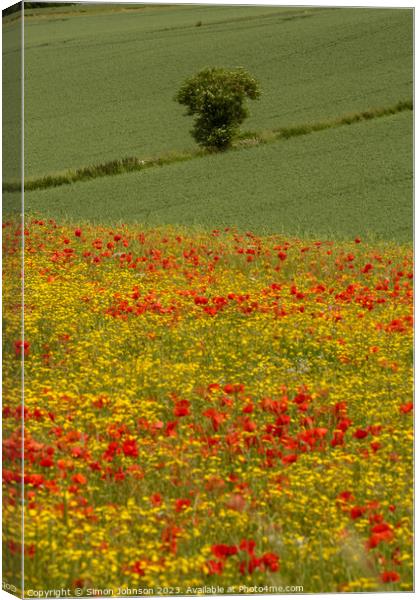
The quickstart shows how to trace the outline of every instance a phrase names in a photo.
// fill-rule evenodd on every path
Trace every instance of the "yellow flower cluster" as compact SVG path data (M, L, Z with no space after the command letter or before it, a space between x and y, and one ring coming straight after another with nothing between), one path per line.
M23 232L14 222L4 224L5 266L11 277L5 282L5 342L4 455L5 541L8 554L4 575L11 582L25 553L25 589L81 589L84 596L101 589L106 596L124 593L193 593L194 589L219 586L230 592L240 586L272 586L273 591L300 585L305 592L412 590L412 258L410 248L384 243L309 241L226 230L206 232L177 228L143 229L133 226L57 225L53 220L31 219ZM22 236L25 244L25 336L21 339L18 277ZM18 527L22 451L24 460L24 549ZM23 365L25 378L24 437L21 430L20 375Z

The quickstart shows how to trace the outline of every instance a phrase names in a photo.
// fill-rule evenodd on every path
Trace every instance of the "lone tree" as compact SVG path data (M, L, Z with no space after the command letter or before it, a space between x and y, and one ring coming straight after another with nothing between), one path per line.
M201 70L194 76L186 80L175 96L175 100L188 108L187 115L197 115L191 132L194 138L200 146L222 150L228 148L239 129L240 125L250 113L245 103L245 98L257 99L261 94L258 82L243 68L232 69L218 68L213 67Z

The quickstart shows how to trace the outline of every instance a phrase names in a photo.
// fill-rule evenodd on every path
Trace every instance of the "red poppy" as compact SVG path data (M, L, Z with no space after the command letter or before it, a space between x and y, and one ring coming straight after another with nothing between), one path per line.
M159 493L155 493L151 495L150 499L153 505L155 506L159 506L162 502L162 497Z
M132 566L130 570L134 573L139 574L137 575L144 576L145 574L145 570L144 570L142 565L142 561L136 561Z
M175 421L170 421L172 422L168 422L165 429L165 433L166 437L174 437L176 436L176 432L177 422Z
M342 418L337 425L337 428L342 431L345 432L349 428L352 423L352 422L350 419L346 418Z
M128 439L130 440L125 440L122 445L123 453L127 456L137 457L138 456L138 452L137 443L135 439Z
M344 445L344 432L340 430L335 430L337 431L334 431L333 439L331 441L331 446L335 447L338 446Z
M391 542L394 536L392 529L390 525L386 523L380 523L371 528L372 534L368 541L367 546L369 550L376 547L382 542Z
M243 384L226 384L223 388L223 389L226 394L234 394L236 393L243 392L245 388Z
M367 263L361 270L362 273L366 273L370 272L373 268L373 265L371 263Z
M355 520L356 519L360 518L364 513L366 509L364 507L356 506L351 509L350 514L351 518Z
M209 571L209 574L214 575L221 575L223 571L223 563L220 561L209 560L208 562L207 560L207 567Z
M218 431L220 424L223 423L226 418L226 417L225 413L218 412L215 408L210 408L203 412L203 415L211 419L212 424L213 428L214 431Z
M254 553L255 548L256 544L254 540L250 539L251 540L243 539L240 543L239 548L242 550L246 551L249 555L253 555Z
M24 476L24 483L33 485L35 487L39 487L45 483L44 477L42 475L36 474L29 474Z
M363 439L368 436L368 431L361 429L357 429L353 434L353 438L359 439Z
M175 502L175 511L177 512L181 512L185 509L191 505L191 501L188 499L177 499Z
M28 356L30 347L30 342L26 341L19 340L14 342L14 347L15 353L18 358L21 358L22 354L22 348L23 350L23 354L24 356Z
M376 453L381 447L381 443L377 441L375 441L371 443L370 446L373 452Z
M282 414L276 419L275 424L278 427L284 427L290 424L291 418L289 415L286 415Z
M381 581L384 583L389 583L396 582L400 580L400 578L399 574L394 571L386 571L381 574Z
M162 542L164 543L164 547L169 550L172 554L176 554L177 550L177 539L182 531L180 528L174 525L170 525L163 530L161 536Z
M75 474L74 474L71 479L73 483L83 485L87 483L87 479L83 474L79 473Z
M231 546L224 544L222 544L212 545L211 550L213 554L216 558L225 559L229 557L238 553L238 549L236 545L231 545Z
M352 501L354 500L354 496L353 495L350 491L347 490L339 493L338 498L346 502L348 501Z
M249 433L250 433L256 430L257 426L255 422L251 421L247 416L246 418L244 418L242 422L242 426L243 430Z
M180 400L176 402L173 412L175 417L181 417L186 416L190 414L190 402L187 400Z
M256 557L256 556L251 555L248 561L241 561L240 565L239 566L239 571L240 571L242 575L251 574L255 571L256 568L261 567L261 559Z
M223 387L223 391L227 394L231 394L234 393L234 386L231 384L227 384Z
M216 391L220 389L220 385L217 383L213 383L208 385L208 390L211 391Z
M382 523L377 524L372 527L372 533L378 534L382 534L390 532L392 533L392 528L389 524L385 522L380 522Z
M297 455L295 454L289 454L291 455L284 456L282 459L283 464L291 464L297 461Z
M268 552L268 553L263 554L260 558L260 560L270 571L274 572L278 571L279 567L279 558L276 554Z

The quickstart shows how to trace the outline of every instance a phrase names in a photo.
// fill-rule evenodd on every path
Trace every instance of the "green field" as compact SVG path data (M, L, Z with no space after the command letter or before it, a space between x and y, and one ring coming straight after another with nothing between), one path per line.
M94 222L136 221L151 225L167 223L211 227L234 226L259 232L281 232L306 236L342 237L371 234L380 238L407 240L411 237L412 112L410 111L381 119L325 131L253 148L198 158L182 163L151 168L142 172L113 176L27 193L24 201L28 210L74 221L88 219Z
M93 164L129 155L144 156L192 147L194 143L189 133L192 121L184 117L184 109L172 100L182 80L209 64L229 67L244 66L260 81L263 92L261 100L252 106L252 117L245 125L251 129L271 128L330 117L377 106L390 105L412 95L412 14L410 10L277 8L272 7L152 6L137 11L64 14L26 18L25 34L25 177Z
M172 98L183 80L205 66L244 67L261 82L262 99L252 103L250 118L244 124L244 130L259 132L308 123L324 122L349 113L393 107L412 98L413 61L412 10L211 6L80 6L27 11L25 26L25 180L37 179L132 156L146 159L192 151L197 148L189 132L193 122ZM343 237L359 235L404 241L412 238L412 110L406 109L400 113L221 154L192 158L184 162L25 193L25 210L60 218L101 222L132 221L151 225L169 223L209 228L227 226L305 236ZM17 194L4 193L6 212L18 198ZM5 37L13 22L4 22ZM3 58L7 69L9 59L12 51Z

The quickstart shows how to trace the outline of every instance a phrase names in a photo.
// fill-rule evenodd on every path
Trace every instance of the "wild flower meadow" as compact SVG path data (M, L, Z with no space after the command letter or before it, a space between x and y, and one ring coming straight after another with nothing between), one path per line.
M24 461L24 523L25 586L32 589L67 588L148 589L181 593L189 587L254 585L303 586L305 592L412 590L412 258L410 246L354 241L305 240L240 233L232 229L208 232L171 227L148 229L131 226L60 225L51 220L29 219L23 232L15 221L5 222L3 232L6 273L19 273L22 233L25 245L25 337L20 331L19 284L6 276L4 358L4 483L6 578L16 571L22 558L18 528L22 449ZM25 378L24 437L22 441L19 375L23 361Z

